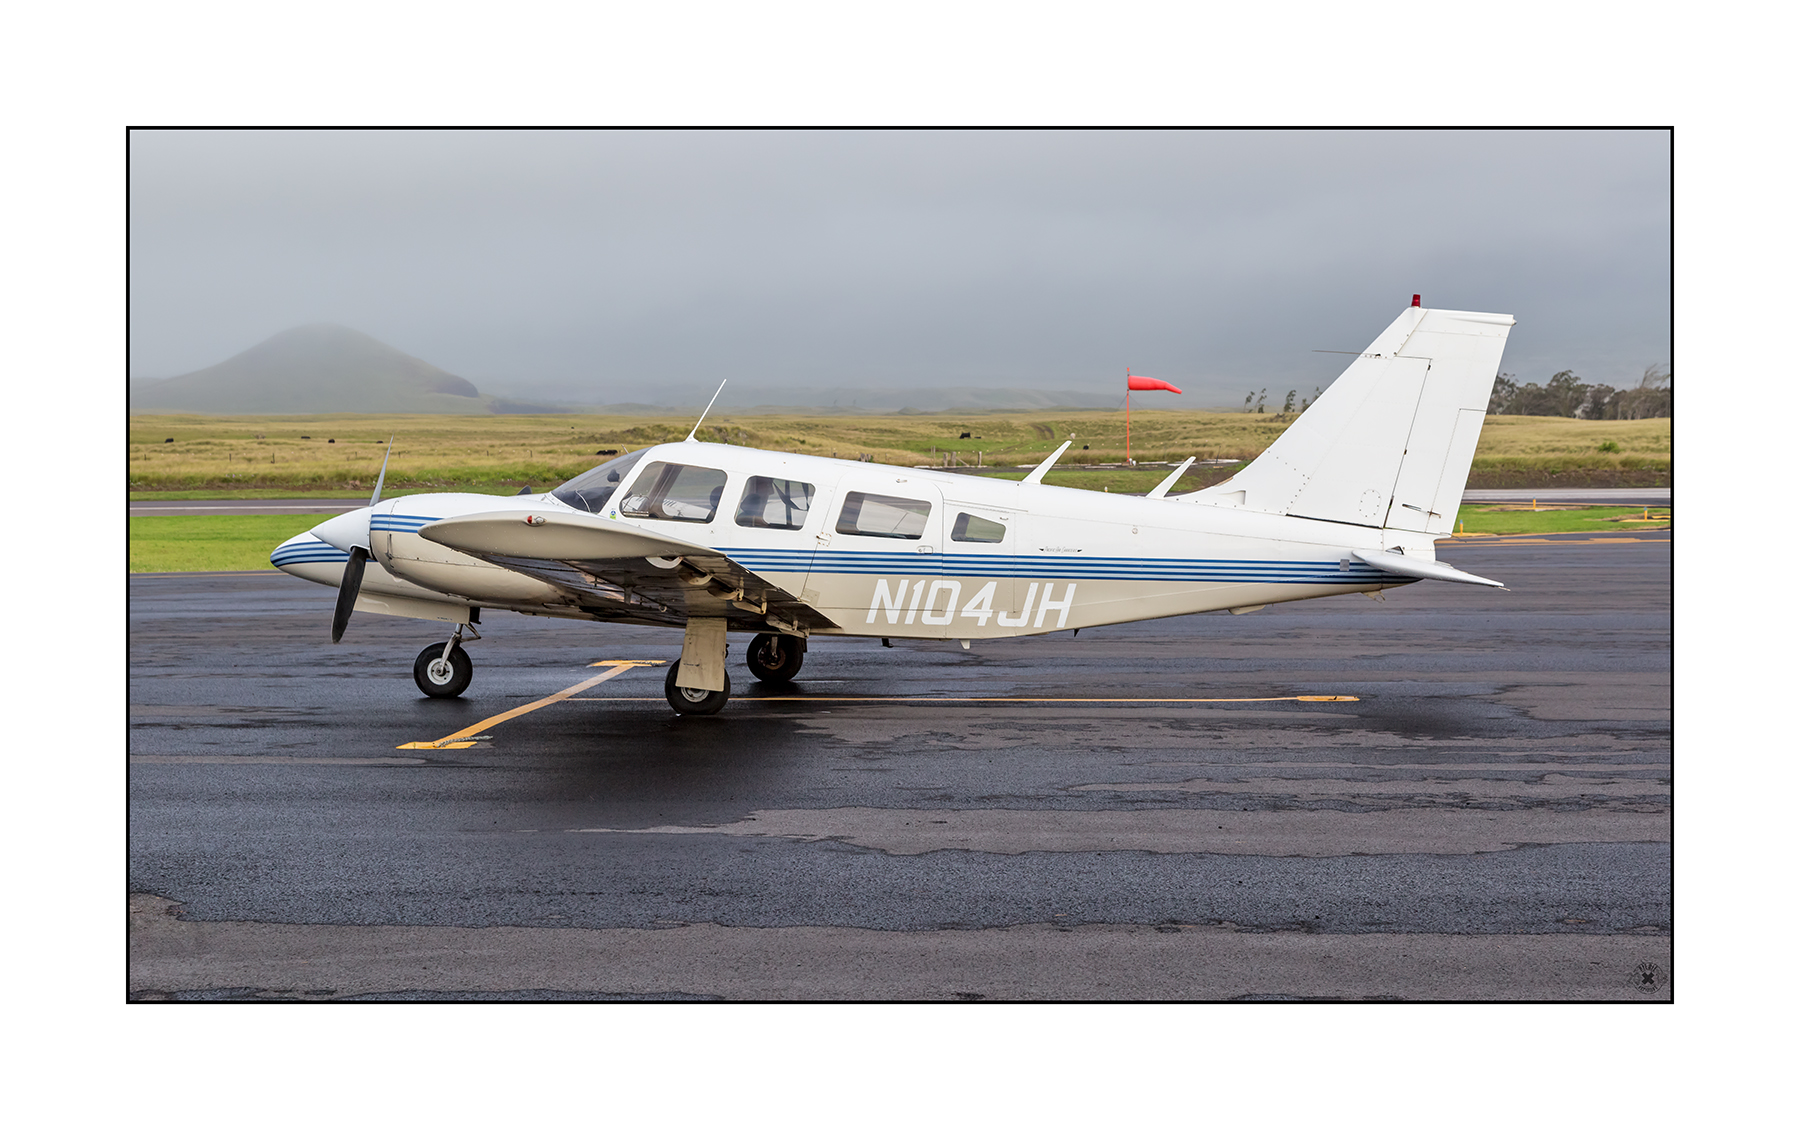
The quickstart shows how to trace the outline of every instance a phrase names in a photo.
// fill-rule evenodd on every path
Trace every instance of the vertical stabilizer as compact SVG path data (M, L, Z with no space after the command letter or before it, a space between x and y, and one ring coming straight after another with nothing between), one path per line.
M1512 319L1511 315L1413 308L1402 313L1265 452L1232 479L1185 498L1265 512L1366 526L1443 534L1451 531Z

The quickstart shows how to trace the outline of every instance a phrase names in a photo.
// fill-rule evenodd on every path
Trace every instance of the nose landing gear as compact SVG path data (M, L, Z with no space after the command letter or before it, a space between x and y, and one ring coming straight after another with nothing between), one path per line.
M425 695L436 698L451 698L461 695L471 683L473 672L472 660L460 645L463 638L480 639L479 635L471 625L461 624L446 645L430 645L418 654L413 667L414 682Z

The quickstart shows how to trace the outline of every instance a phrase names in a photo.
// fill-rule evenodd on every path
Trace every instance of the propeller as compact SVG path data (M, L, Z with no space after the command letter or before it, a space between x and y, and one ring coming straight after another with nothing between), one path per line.
M357 546L352 548L347 559L332 619L331 640L334 644L340 642L356 602L369 553L365 547Z
M333 532L348 535L354 542L349 549L332 620L331 640L334 644L340 642L356 602L369 556L369 530L372 508L379 502L394 439L392 435L368 508L345 515L334 521L334 525L354 523L359 516L361 520L361 531L340 529Z

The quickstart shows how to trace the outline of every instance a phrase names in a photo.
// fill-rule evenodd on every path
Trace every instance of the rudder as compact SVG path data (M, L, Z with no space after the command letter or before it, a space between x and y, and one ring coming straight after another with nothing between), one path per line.
M1414 308L1404 311L1265 452L1229 481L1188 496L1190 500L1363 526L1448 534L1456 514L1512 319L1510 315Z

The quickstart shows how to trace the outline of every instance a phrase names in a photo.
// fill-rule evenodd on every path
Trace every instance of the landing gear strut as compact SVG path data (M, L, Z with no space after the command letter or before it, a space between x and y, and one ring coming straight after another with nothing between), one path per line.
M415 659L413 671L416 684L423 693L433 698L453 698L463 693L471 683L474 665L465 650L460 646L466 631L469 639L480 639L479 635L471 625L461 624L445 645L429 645Z
M723 688L719 690L706 690L694 688L678 687L677 682L680 663L670 664L665 682L665 694L668 702L678 714L700 716L716 714L724 707L730 696L729 674L723 674Z
M792 681L800 670L805 658L806 642L801 637L776 634L759 634L753 638L746 652L747 665L753 675L764 683L785 684Z

